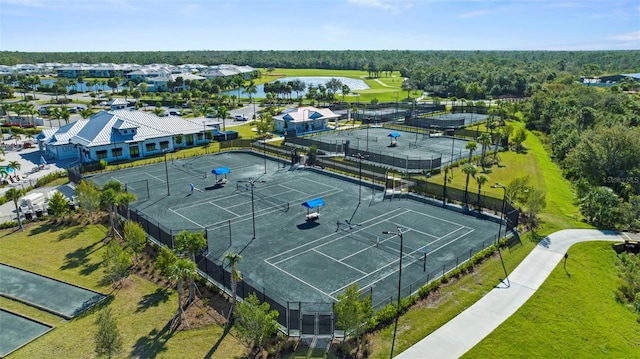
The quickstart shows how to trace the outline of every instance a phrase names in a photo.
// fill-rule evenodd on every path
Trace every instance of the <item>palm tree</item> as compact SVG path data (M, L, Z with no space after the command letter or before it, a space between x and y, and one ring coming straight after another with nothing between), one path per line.
M495 141L495 145L493 159L492 163L497 165L498 161L498 147L503 137L503 130L500 128L498 128L494 131L493 136Z
M475 178L478 184L478 187L477 202L478 209L480 212L482 207L481 202L481 187L489 181L489 177L485 174L481 174L477 176Z
M17 171L21 169L21 163L18 161L10 161L7 166L7 168L9 168L13 170L16 175L17 173Z
M94 79L91 79L86 82L88 89L89 90L94 92L95 94L95 90L94 87L97 83L98 82Z
M83 92L83 85L85 82L85 81L84 77L80 76L76 80L80 88L78 91L79 92Z
M253 94L257 93L257 88L254 82L255 81L251 81L248 86L244 89L243 93L248 93L250 102L251 103L253 104L253 114L252 119L256 119L255 108L255 104L253 101Z
M5 193L5 197L7 200L11 200L15 203L14 204L16 210L17 220L21 231L24 231L23 225L21 219L20 213L18 205L18 200L22 197L23 193L23 190L15 188L11 188Z
M484 171L485 167L485 158L487 150L487 147L491 145L492 143L492 138L490 133L484 132L477 138L478 142L482 145L481 154L481 165Z
M177 251L187 254L190 260L196 263L196 255L200 253L203 249L207 247L207 241L202 232L191 233L187 230L182 230L176 237L175 247ZM195 280L192 279L190 282L188 302L190 302L194 299L195 291Z
M84 119L90 118L94 113L93 109L87 108L79 111L81 117Z
M222 119L223 123L223 131L226 131L226 123L225 119L229 117L229 113L228 109L224 106L220 106L217 110L218 117L219 117Z
M477 143L473 141L469 141L465 146L465 149L469 150L469 155L468 162L471 163L472 157L473 152L477 150Z
M169 269L169 279L173 281L175 279L177 288L178 296L178 307L175 319L181 318L184 312L182 304L182 300L184 291L184 281L193 279L197 272L196 268L196 264L192 261L188 259L184 258L178 258L171 266Z
M68 125L71 114L68 108L66 107L61 107L59 120L60 119L64 119L66 125L67 123ZM59 127L61 127L60 125L60 121L59 123Z
M232 311L235 306L236 302L236 292L237 288L236 287L238 282L242 280L241 272L235 268L241 261L243 257L239 254L230 252L224 255L223 262L228 261L231 268L231 282L232 296L231 300L232 304Z
M342 97L342 101L344 104L345 100L345 96L350 93L350 89L348 85L344 84L341 89Z
M50 121L50 127L52 127L52 120L57 119L58 121L59 128L60 126L60 108L56 107L49 107L47 110L49 115Z
M463 166L462 171L466 176L465 190L464 199L465 205L468 205L468 188L470 177L475 177L478 171L477 167L470 163L468 163Z

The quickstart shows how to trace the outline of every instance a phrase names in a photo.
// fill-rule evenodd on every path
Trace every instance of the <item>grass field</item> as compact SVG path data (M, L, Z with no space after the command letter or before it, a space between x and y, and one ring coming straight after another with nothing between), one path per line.
M502 358L511 357L522 358L535 356L542 358L637 358L640 352L640 327L636 320L638 316L623 305L616 302L614 294L617 289L618 282L615 264L616 255L610 242L588 242L575 245L569 250L570 256L567 263L567 274L561 262L537 292L514 314L484 340L464 356L464 358Z
M546 194L546 201L547 205L544 211L540 214L541 224L538 231L542 233L548 233L567 228L593 228L587 224L582 222L578 207L575 205L574 190L568 180L563 177L560 168L551 160L539 138L529 132L527 139L523 144L526 150L522 152L500 152L501 166L488 167L487 174L490 180L482 189L497 198L502 198L503 193L501 189L493 189L489 186L497 182L507 186L513 179L529 175L531 184L534 188L543 190ZM464 190L466 177L460 166L453 169L453 178L450 186ZM444 173L429 178L429 182L442 183ZM477 191L477 184L473 178L469 182L469 190L473 193ZM523 122L511 122L515 131L525 126Z
M117 318L124 345L122 357L161 358L227 358L244 355L245 349L233 335L233 331L223 339L214 351L214 345L223 335L223 328L213 324L204 328L177 332L171 336L163 329L175 312L177 305L177 295L173 289L166 289L133 275L121 289L114 290L102 281L103 275L101 266L105 228L98 225L64 227L45 225L31 227L25 232L0 232L0 247L3 262L111 295L103 304L67 322L55 316L7 299L0 298L0 306L55 326L55 329L12 354L10 358L93 358L93 338L97 313L106 306L111 307Z
M558 230L568 228L592 228L580 220L578 208L574 203L572 186L563 176L557 165L552 162L539 139L530 132L524 146L528 150L524 153L506 152L500 154L504 167L493 167L488 174L490 184L498 182L506 185L514 178L530 174L532 185L547 192L547 205L541 216L541 224L535 233L529 232L522 236L522 245L503 252L504 262L508 272L512 271L529 254L540 238ZM438 328L477 301L494 287L504 275L500 261L495 257L486 261L473 273L446 287L420 304L414 307L400 318L399 330L395 351L401 352ZM387 327L371 335L374 351L372 358L388 358L392 336L392 327ZM509 340L493 342L492 347L476 357L507 357L496 353L508 353L513 344ZM455 170L451 185L464 190L465 177L459 166ZM555 317L544 310L534 313L542 321L554 322ZM442 184L443 173L429 179ZM578 321L572 333L582 333L582 328ZM513 122L515 128L524 127L523 123ZM472 181L469 189L477 190L477 185ZM526 340L525 330L517 333ZM493 194L497 197L502 197L502 190ZM546 356L539 357L581 357L579 356ZM528 351L529 355L520 355L527 358L533 351ZM543 286L540 292L547 289Z

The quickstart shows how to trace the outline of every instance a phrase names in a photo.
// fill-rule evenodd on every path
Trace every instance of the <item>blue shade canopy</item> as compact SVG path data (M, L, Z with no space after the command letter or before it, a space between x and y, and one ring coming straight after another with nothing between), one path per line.
M227 167L219 167L221 168L216 168L211 171L212 174L219 175L226 174L231 172L229 168Z
M400 137L400 133L398 132L393 132L389 134L388 137L395 138Z
M302 206L312 209L317 207L324 206L325 204L325 202L320 198L316 198L302 203Z

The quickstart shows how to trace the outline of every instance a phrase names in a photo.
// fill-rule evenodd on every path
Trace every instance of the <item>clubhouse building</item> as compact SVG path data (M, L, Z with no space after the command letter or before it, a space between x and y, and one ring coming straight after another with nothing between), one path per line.
M77 159L83 162L131 160L159 154L181 148L205 144L208 140L219 133L220 123L216 120L189 120L177 116L159 117L152 113L141 111L117 110L96 112L92 117L68 124L56 129L45 129L37 137L40 152L47 158L60 159Z

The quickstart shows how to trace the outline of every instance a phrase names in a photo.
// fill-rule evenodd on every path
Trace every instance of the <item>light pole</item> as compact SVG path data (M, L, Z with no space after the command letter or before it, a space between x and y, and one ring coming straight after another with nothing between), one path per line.
M268 173L267 172L267 164L266 147L266 135L265 138L263 140L263 148L264 166L264 174Z
M362 155L361 153L357 153L352 156L359 158L359 203L361 202L362 186L362 160L369 157L368 155Z
M401 278L402 270L403 248L403 234L402 229L398 226L397 232L385 231L381 232L384 234L390 234L397 235L400 239L400 247L399 270L398 281L397 304L395 322L393 337L390 355L390 359L393 359L393 354L398 324L398 320L400 311L401 299Z
M166 154L167 156L167 149L163 150L165 167L166 180L167 186L167 196L170 196L170 190L169 181L168 170L167 159Z
M238 183L247 183L250 185L251 195L252 218L252 223L253 235L252 240L255 240L256 236L255 214L254 197L254 188L256 180L252 180L250 179L246 181L239 180ZM259 181L262 182L264 181Z
M499 183L494 184L496 185L491 186L491 188L501 188L503 191L503 197L501 209L501 215L499 225L498 235L497 239L498 241L500 240L502 223L504 219L504 215L506 196L506 187ZM506 235L506 229L505 231L505 237Z
M203 121L203 140L205 143L205 155L207 152L208 144L208 140L206 138L206 127L205 122L207 121Z
M501 262L505 274L505 278L507 282L507 286L510 287L510 281L508 277L508 273L501 254L500 243L501 227L503 218L507 218L504 215L505 208L506 194L506 187L500 183L496 183L492 188L499 188L503 189L503 198L501 212L501 216L499 224L499 228L498 235L496 243ZM505 224L505 238L507 229L506 222Z

